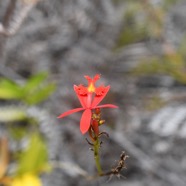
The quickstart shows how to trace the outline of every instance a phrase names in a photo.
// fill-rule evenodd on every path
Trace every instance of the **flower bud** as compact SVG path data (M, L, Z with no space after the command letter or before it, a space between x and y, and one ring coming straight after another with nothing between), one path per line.
M101 125L105 123L105 120L100 120L99 123L99 125Z
M95 114L99 115L101 112L100 108L96 108L95 110Z

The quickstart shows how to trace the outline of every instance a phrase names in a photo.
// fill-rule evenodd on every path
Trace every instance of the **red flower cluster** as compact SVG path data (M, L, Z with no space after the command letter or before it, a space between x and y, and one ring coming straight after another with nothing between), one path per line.
M95 87L95 85L96 81L100 79L100 75L95 75L93 79L88 76L83 76L87 79L88 83L88 87L83 86L82 84L78 86L74 85L74 90L80 102L82 107L80 108L76 108L65 112L59 116L58 117L58 118L62 118L71 114L77 112L84 110L80 122L80 129L83 134L87 132L89 129L91 125L92 111L93 109L106 108L106 107L111 108L117 108L117 106L111 104L97 105L101 102L108 92L110 88L110 86L106 86L106 87L102 85L103 86Z

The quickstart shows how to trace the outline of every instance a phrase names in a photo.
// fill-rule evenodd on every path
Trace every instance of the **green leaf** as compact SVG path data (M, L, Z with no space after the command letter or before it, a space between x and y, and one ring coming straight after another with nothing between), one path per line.
M26 150L23 152L21 154L18 161L18 168L17 173L20 174L20 175L25 173L26 172L38 173L47 167L48 163L48 155L46 146L43 140L40 135L36 133L37 134L32 134L31 139L30 137L30 142Z
M50 83L51 84L47 84L45 81L47 77L47 73L43 72L38 74L34 76L33 76L28 80L23 89L24 95L24 97L22 99L24 102L30 105L36 104L42 101L48 97L55 89L55 88L54 84Z
M23 95L22 91L22 87L19 85L11 81L5 79L1 79L3 80L0 80L0 99L18 99Z
M51 84L47 85L42 85L44 86L39 88L41 89L39 89L34 92L32 92L32 94L26 97L24 100L27 104L31 105L36 104L46 99L55 89L55 85Z
M24 110L22 109L7 107L3 109L0 109L0 122L12 122L25 120L27 117L27 116Z
M31 93L36 91L41 85L47 77L47 73L46 72L42 72L42 73L37 74L33 76L29 79L28 80L25 85L23 89L25 95L27 94L31 94Z

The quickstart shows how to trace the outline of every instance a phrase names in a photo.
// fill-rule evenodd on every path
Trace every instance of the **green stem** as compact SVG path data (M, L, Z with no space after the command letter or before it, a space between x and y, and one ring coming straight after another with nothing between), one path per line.
M99 154L100 144L99 139L97 136L96 139L94 143L94 156L96 167L98 171L98 174L101 175L103 171L102 170L100 162L100 158Z

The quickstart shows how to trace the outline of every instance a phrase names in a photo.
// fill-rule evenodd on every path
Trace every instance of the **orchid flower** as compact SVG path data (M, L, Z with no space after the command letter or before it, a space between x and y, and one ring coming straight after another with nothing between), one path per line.
M71 114L76 112L83 111L80 122L80 131L84 134L88 131L91 125L92 114L92 110L100 108L117 108L117 106L112 104L109 104L99 105L100 101L101 102L108 92L110 88L110 86L102 86L104 85L97 87L95 85L96 81L100 79L100 75L98 74L97 74L92 78L91 78L88 76L83 76L86 78L88 82L88 87L86 87L81 84L79 86L75 85L74 86L74 90L80 102L82 107L73 109L65 112L58 116L58 118L62 118L67 116Z

